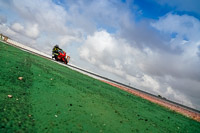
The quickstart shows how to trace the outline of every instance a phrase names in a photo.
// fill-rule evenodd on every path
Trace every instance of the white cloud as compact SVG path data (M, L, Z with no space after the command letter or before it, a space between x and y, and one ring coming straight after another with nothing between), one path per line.
M80 56L85 58L88 61L94 64L102 64L98 61L100 60L104 60L108 62L106 63L109 63L108 59L112 58L113 56L117 54L114 48L116 48L113 46L117 45L115 40L114 39L110 34L105 31L98 31L100 32L95 32L93 36L88 36L84 44L80 49ZM107 53L112 54L107 57Z
M33 38L37 38L39 34L40 30L39 32L38 24L34 24L32 25L28 25L26 31L25 29L25 33L28 37Z
M12 24L10 28L17 33L22 35L26 36L31 39L35 39L34 40L38 38L40 32L38 26L38 24L32 24L28 23L26 24L28 25L24 26L21 24L17 22L13 24Z
M65 25L67 16L67 12L62 7L55 4L50 0L42 1L43 0L28 1L14 0L13 3L13 8L16 12L17 10L18 15L27 22L35 24L37 24L41 30L49 32L53 32L61 34L66 33L66 31L67 29Z
M11 27L14 31L18 32L22 32L24 30L24 26L19 23L14 23Z
M0 24L0 29L2 33L5 33L5 35L10 36L15 36L17 34L5 24Z
M116 74L116 75L120 76L124 76L125 72L117 67L117 66L114 68L105 64L100 64L99 67L105 71Z
M30 46L36 44L36 40L32 38L26 36L24 32L26 30L21 30L24 28L22 28L24 26L20 25L17 24L19 27L17 27L16 25L13 27L9 26L5 24L0 24L0 29L1 33L2 33L7 36L10 37L16 41L23 43L26 45ZM18 31L18 32L16 31L17 29ZM26 43L29 42L28 44ZM18 28L20 27L21 27L21 28ZM20 34L19 32L20 30Z
M159 53L162 55L155 59L151 60L148 65L146 65L149 70L157 71L158 72L157 70L153 70L151 66L157 62L158 68L164 73L162 74L171 75L181 78L191 78L195 80L199 80L200 76L200 69L199 71L198 67L200 64L197 53L198 53L198 47L200 44L200 39L198 35L200 34L200 21L193 17L192 16L184 15L181 16L172 14L168 14L165 16L160 18L157 22L151 24L154 27L161 32L171 35L172 33L176 33L176 36L171 38L171 39L168 43L168 44L172 49L177 47L183 51L179 54L163 53ZM184 39L187 38L187 40Z
M81 57L93 64L99 66L102 64L107 65L111 67L113 67L118 70L124 69L124 64L127 64L133 61L135 59L131 57L128 56L133 54L131 53L134 52L134 54L137 54L138 52L130 47L126 42L125 40L115 38L115 36L103 30L102 31L98 31L94 33L95 34L91 36L89 35L82 46L81 46L79 50L80 54L80 58ZM101 67L104 68L106 67Z
M178 36L182 37L182 40L187 38L189 40L195 41L199 40L200 28L200 24L199 20L192 16L184 15L178 15L169 13L165 16L160 18L158 22L154 23L152 23L152 26L163 32L171 33L178 33L177 37Z
M158 82L150 76L145 74L144 74L141 76L137 77L137 74L136 76L132 76L128 74L126 74L126 78L129 82L133 83L136 88L142 88L146 90L146 91L153 92L157 94L158 94L160 93L159 88L160 90L160 86L159 82Z
M80 31L75 31L77 32L73 32L75 33L73 34L62 35L58 36L58 44L60 44L62 46L68 45L72 43L81 43L79 42L83 41L83 39L82 35Z

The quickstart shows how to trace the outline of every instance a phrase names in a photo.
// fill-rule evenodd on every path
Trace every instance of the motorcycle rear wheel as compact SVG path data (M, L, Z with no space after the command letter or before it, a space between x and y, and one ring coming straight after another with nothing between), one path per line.
M64 58L64 63L67 64L68 64L68 62L66 58Z

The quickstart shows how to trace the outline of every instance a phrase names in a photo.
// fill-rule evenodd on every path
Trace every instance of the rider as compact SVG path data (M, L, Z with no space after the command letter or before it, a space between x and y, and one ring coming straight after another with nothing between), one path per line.
M55 58L55 60L58 60L58 56L59 54L58 50L62 50L61 47L60 49L58 45L55 45L52 50L52 58Z

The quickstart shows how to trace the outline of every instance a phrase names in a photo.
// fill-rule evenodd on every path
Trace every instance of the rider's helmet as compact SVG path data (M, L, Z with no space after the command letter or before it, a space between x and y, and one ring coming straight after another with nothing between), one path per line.
M58 48L59 48L59 46L57 44L53 47Z

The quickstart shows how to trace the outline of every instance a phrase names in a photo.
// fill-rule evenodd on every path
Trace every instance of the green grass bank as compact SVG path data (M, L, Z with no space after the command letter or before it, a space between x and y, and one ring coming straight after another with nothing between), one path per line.
M182 133L200 133L200 123L148 101L135 96L85 75L53 62L34 55L0 42L0 133L9 132L17 132L21 133L25 132L36 133L86 133L97 133L101 132L110 133L135 133L139 132L144 133ZM23 77L23 79L19 81L18 77ZM12 99L7 96L12 94Z

